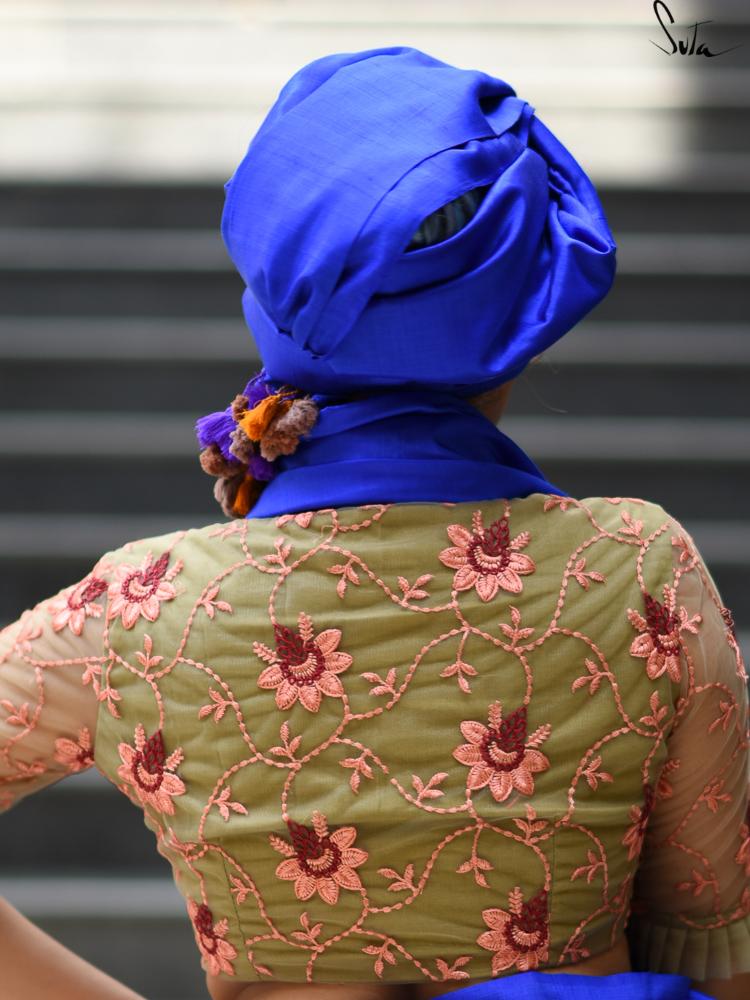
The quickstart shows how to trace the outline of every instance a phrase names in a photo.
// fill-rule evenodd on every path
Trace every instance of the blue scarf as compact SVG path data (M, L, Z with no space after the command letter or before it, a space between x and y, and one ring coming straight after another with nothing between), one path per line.
M291 455L277 458L278 471L246 517L255 518L326 508L374 503L462 501L526 496L535 493L567 494L549 483L528 456L473 405L449 393L408 391L375 394L365 399L322 407L316 424Z
M297 452L273 460L274 473L248 517L367 502L464 500L521 496L537 491L558 493L525 454L464 400L516 377L530 361L567 332L606 295L614 279L616 246L594 187L577 161L506 82L478 70L457 68L408 46L327 55L306 65L285 84L227 185L221 229L227 249L244 281L243 310L270 382L328 399L311 434L301 437ZM414 232L430 214L480 188L483 194L469 222L439 242L413 241ZM203 466L214 475L226 474L215 454Z

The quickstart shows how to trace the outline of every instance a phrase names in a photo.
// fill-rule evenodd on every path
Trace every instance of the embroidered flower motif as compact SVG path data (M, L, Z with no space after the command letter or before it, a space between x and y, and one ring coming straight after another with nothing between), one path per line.
M549 940L547 893L542 890L529 900L524 902L521 888L517 886L509 894L508 911L494 908L483 910L482 915L489 930L479 935L477 942L481 947L494 952L492 959L492 970L493 976L514 966L520 971L528 971L547 961Z
M111 599L107 617L111 619L121 615L123 628L128 629L133 627L141 615L149 621L154 622L160 613L160 602L173 599L177 594L176 588L170 581L178 574L183 565L180 560L168 571L169 553L165 552L153 564L151 553L147 554L137 568L130 564L121 564L114 567L115 580L109 585L109 595Z
M276 876L284 880L295 880L295 896L301 900L307 900L317 892L326 903L333 905L337 902L340 888L357 891L362 888L361 880L355 869L367 860L368 852L352 846L357 834L354 826L341 827L329 833L324 815L316 810L312 815L312 829L291 820L287 821L292 843L271 833L269 840L272 846L286 858L276 868Z
M647 593L644 596L646 618L630 608L627 613L629 621L641 633L633 639L630 648L631 655L646 659L646 670L649 678L653 680L659 677L666 671L669 678L674 682L679 682L681 677L680 642L679 634L683 629L696 634L698 624L702 619L699 614L689 618L687 611L683 606L675 610L675 590L665 585L665 600L664 605Z
M342 634L340 629L327 629L314 636L311 618L303 612L299 612L297 631L278 624L273 625L276 642L275 652L260 642L253 643L255 653L270 664L260 674L257 681L259 687L266 689L276 689L275 699L278 708L283 710L291 707L298 699L307 710L317 713L323 695L342 697L344 689L337 675L349 667L353 659L351 655L337 650Z
M467 790L480 789L488 785L493 796L498 802L506 800L514 789L525 795L534 794L534 775L549 768L549 759L537 749L549 736L551 729L549 723L539 727L527 739L527 710L525 706L515 710L503 719L501 702L496 701L489 708L489 727L475 721L462 721L460 728L468 743L458 747L453 752L454 758L471 768L467 778Z
M622 843L628 847L628 859L633 860L640 854L645 836L648 821L655 802L654 790L651 785L645 784L643 790L644 800L642 805L634 804L629 811L629 817L632 823L622 839Z
M52 626L54 631L58 632L68 626L73 634L77 636L81 635L87 617L99 618L103 612L103 606L95 601L108 587L108 582L91 574L74 587L70 593L49 602L48 609L52 616Z
M59 738L55 740L55 751L54 756L57 761L67 766L70 773L77 773L90 767L93 763L93 751L91 735L87 726L79 730L77 741L67 738Z
M167 758L161 730L157 730L152 736L147 739L143 725L138 723L135 730L135 746L122 742L117 747L122 762L117 773L121 779L134 787L137 795L142 804L151 806L159 812L170 814L174 814L174 804L171 798L185 793L185 785L174 771L185 757L182 748L177 748Z
M475 511L472 520L472 533L460 524L448 525L447 532L454 545L441 551L437 557L447 566L457 570L454 576L453 587L459 591L467 590L474 586L481 600L486 602L492 600L500 589L516 594L522 591L523 583L520 577L535 572L535 564L530 557L518 552L529 543L530 534L524 531L511 540L508 518L504 517L493 522L488 528L484 529L481 511Z
M237 956L237 951L231 943L225 939L228 928L228 919L224 918L214 924L212 910L204 903L199 904L188 898L187 903L189 915L193 926L195 938L201 954L211 975L217 975L222 972L231 975L236 974L231 961Z

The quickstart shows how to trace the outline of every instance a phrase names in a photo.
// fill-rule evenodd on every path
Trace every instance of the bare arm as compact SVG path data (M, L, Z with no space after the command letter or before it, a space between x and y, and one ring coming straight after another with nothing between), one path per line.
M69 950L27 919L4 899L0 898L0 968L2 972L2 995L5 1000L48 1000L52 996L58 1000L144 1000L140 996Z
M693 981L693 988L716 1000L746 1000L750 995L750 973L740 973L735 975L730 979L710 979L704 982Z

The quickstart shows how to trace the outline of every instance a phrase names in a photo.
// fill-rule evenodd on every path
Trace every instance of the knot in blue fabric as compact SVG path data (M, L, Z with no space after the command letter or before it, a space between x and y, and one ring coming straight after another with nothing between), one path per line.
M227 184L221 235L246 285L242 307L269 376L310 392L343 393L378 387L412 386L469 396L515 377L527 363L570 329L606 295L614 278L616 246L594 187L579 164L507 83L479 70L457 68L408 46L327 55L301 68L283 88ZM407 249L412 236L428 214L480 186L487 190L469 223L440 243Z

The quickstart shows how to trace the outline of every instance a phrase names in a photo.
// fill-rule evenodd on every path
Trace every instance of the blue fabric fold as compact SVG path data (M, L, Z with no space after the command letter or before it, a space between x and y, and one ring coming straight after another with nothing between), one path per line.
M270 378L314 392L345 392L374 386L427 385L469 395L516 376L530 360L574 326L608 291L614 278L616 246L594 187L579 164L507 83L478 70L456 68L409 46L328 55L305 66L286 84L227 184L221 235L246 284L242 307ZM481 184L491 186L470 223L443 243L407 251L411 236L427 214Z
M293 454L276 459L277 472L247 516L253 518L369 503L464 501L528 496L533 493L568 495L550 482L524 451L470 403L446 392L395 391L322 407L318 421Z
M459 1000L538 1000L711 1000L708 996L691 988L690 980L683 976L642 972L632 972L601 976L535 972L530 971L508 977L474 985L451 992L450 997Z

